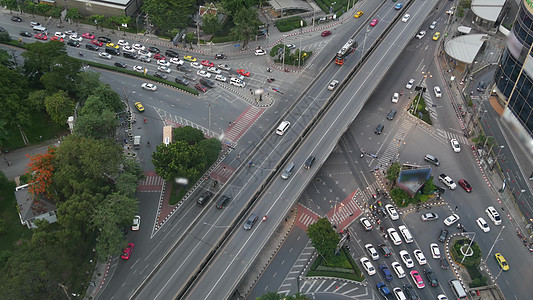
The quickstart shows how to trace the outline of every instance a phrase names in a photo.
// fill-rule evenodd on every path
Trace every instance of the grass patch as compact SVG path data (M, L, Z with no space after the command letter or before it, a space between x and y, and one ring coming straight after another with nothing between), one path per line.
M171 205L175 205L184 197L188 190L187 189L187 188L172 182L171 185L170 192L171 194L170 195L169 204Z
M413 100L409 109L409 112L413 115L430 125L432 125L432 123L429 111L426 108L426 104L423 97L422 98L420 94L418 94Z
M24 132L28 139L30 145L39 143L42 141L56 138L63 134L67 134L68 132L66 122L64 127L59 126L51 121L46 113L42 112L33 112L31 115L31 124L23 128ZM7 127L7 136L8 138L3 147L10 150L25 147L25 145L18 127Z
M350 255L348 250L343 247L341 252L335 256L331 256L326 260L321 256L319 255L312 265L309 272L305 275L309 277L316 276L324 276L348 279L361 282L364 278L360 270L357 265L353 259Z
M289 31L303 27L305 27L307 24L301 17L297 16L286 19L276 21L276 25L279 31L281 32L285 32ZM299 26L301 25L301 21L303 21L303 26Z
M4 225L7 230L5 234L0 236L0 251L13 251L19 246L16 244L22 243L26 244L30 242L32 237L33 231L20 223L20 219L18 214L15 196L14 194L15 184L14 182L10 182L0 189L0 219L5 221Z

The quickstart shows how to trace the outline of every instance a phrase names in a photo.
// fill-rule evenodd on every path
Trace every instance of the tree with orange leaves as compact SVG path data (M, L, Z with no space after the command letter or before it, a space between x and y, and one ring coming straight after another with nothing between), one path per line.
M56 154L56 147L50 146L46 153L40 153L34 156L27 155L30 159L27 170L31 177L29 184L29 190L34 196L41 195L47 197L51 196L50 193L49 188L52 182L52 177L54 170L54 162Z

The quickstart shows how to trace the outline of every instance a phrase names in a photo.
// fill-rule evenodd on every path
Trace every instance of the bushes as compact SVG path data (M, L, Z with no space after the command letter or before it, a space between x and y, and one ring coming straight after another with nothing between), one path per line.
M432 125L432 123L430 115L426 108L426 104L425 103L424 98L419 95L417 95L413 100L411 104L410 110L411 114L422 120L427 123L427 124Z
M357 265L353 259L350 255L349 251L343 247L338 255L334 256L330 256L327 261L321 256L319 255L312 265L309 272L305 275L310 276L324 276L342 278L358 281L360 282L364 280L364 277L360 276L361 272Z
M302 18L298 16L299 17L294 17L286 19L276 21L276 25L279 31L281 32L285 32L289 31L303 27L305 27L307 24ZM301 25L301 21L303 21L303 26L299 26Z

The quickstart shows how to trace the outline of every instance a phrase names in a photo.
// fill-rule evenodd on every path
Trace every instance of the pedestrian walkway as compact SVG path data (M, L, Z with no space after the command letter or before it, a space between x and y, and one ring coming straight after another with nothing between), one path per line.
M344 229L354 221L358 217L362 214L362 211L357 204L355 200L355 195L357 192L357 190L347 197L341 202L335 205L333 210L330 210L326 215L330 222L340 230Z
M223 162L222 162L216 166L210 174L210 177L215 180L216 180L221 183L225 184L231 176L235 171L236 170Z
M234 144L236 144L240 138L244 135L254 122L262 115L265 110L264 108L260 108L252 106L249 106L235 121L231 123L229 127L225 132L225 138L230 141Z
M165 180L154 172L155 171L147 171L142 173L146 176L144 180L139 181L137 188L137 192L159 192L162 190L164 183L165 185Z
M458 133L453 133L440 129L436 129L436 134L437 138L447 144L451 139L455 139L459 141L460 143L464 145L468 145L469 143L468 139L466 138L462 132Z
M296 219L295 225L306 231L307 231L308 226L316 222L320 217L318 214L312 211L303 205L299 203L298 204L297 211L298 213Z

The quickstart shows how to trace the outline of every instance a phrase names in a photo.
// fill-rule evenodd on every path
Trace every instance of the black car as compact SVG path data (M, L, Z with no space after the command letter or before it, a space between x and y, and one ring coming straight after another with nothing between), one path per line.
M385 257L389 257L392 253L390 249L384 244L380 244L379 246L378 244L378 247L381 251L383 256Z
M85 48L92 51L98 51L99 49L99 47L95 45L91 44L86 44Z
M80 43L76 41L72 40L69 40L67 43L67 45L75 47L80 47Z
M6 31L5 28L4 28L0 26L0 32L5 32Z
M178 71L181 71L187 73L189 73L193 70L190 67L182 65L177 65L177 67L176 67Z
M441 231L439 237L439 241L441 242L445 242L446 238L447 238L448 232L446 229L441 229Z
M403 287L404 292L407 299L412 300L417 300L419 299L417 293L416 295L416 291L414 288L411 284L405 284Z
M230 199L230 197L225 195L223 195L216 203L216 208L220 209L223 208Z
M198 205L202 206L211 198L212 194L211 192L207 191L206 191L198 198L197 203Z
M384 125L383 124L379 124L376 128L375 130L375 134L379 135L380 134L381 134L384 128Z
M396 112L394 109L391 109L388 114L387 117L388 120L393 120L395 116Z
M154 53L160 53L160 50L158 48L151 46L153 47L149 47L148 50L149 52Z
M176 51L170 50L166 50L165 55L169 57L177 57L175 58L179 57L179 55Z
M159 72L155 72L154 74L154 78L155 77L162 79L167 79L167 75Z
M20 17L16 16L12 16L11 19L12 21L17 22L22 22L22 19Z
M307 160L306 160L304 164L304 168L309 169L310 169L315 159L315 157L313 156L309 156Z
M246 230L250 230L256 222L258 219L258 217L254 214L252 213L244 225L244 229Z
M107 37L98 37L98 41L105 43L110 43L111 41L111 39Z
M436 287L439 286L439 283L435 273L433 271L428 269L424 269L423 271L432 287Z
M222 54L216 54L215 57L215 59L226 59L227 57L226 55Z
M115 62L114 65L121 68L126 68L127 66L127 64L120 62Z
M26 37L31 37L33 36L32 33L31 33L27 31L22 31L21 30L20 35Z

